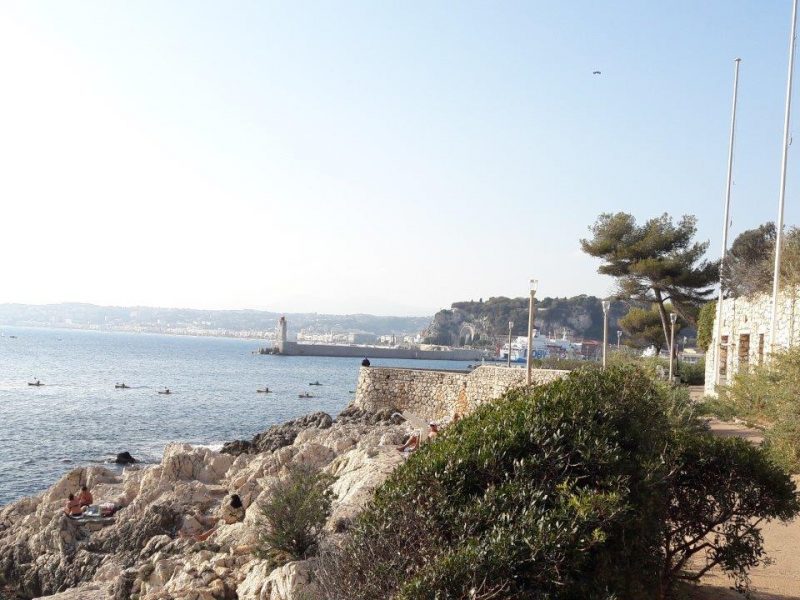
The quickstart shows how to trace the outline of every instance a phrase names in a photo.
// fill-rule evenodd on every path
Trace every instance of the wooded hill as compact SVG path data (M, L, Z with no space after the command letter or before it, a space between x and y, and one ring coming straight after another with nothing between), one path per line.
M463 342L468 329L465 325L472 325L476 334L472 344L488 346L508 336L508 321L514 321L513 335L527 336L529 298L492 297L487 300L456 302L450 308L439 311L422 334L426 342L447 345ZM536 301L535 328L545 335L561 337L565 329L571 340L591 339L602 340L603 332L603 315L601 303L602 299L592 296L580 295L570 298L546 297ZM618 301L612 301L609 316L609 341L616 336L617 321L628 312L628 304Z

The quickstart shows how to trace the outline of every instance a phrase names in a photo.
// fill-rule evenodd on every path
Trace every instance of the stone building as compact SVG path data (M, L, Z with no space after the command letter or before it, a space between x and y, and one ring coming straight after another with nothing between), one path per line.
M716 388L720 385L727 385L740 370L762 364L769 352L772 303L770 294L761 294L748 298L731 298L723 300L718 340L716 322L713 330L712 341L706 354L705 377L705 394L716 395ZM784 348L800 344L800 287L782 291L778 299L775 345L776 349Z

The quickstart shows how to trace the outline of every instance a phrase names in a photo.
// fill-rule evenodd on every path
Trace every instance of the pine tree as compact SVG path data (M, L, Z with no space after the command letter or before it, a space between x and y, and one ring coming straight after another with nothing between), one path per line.
M669 345L669 322L666 306L668 302L684 321L695 327L698 308L712 293L719 274L719 262L709 262L703 258L709 242L695 242L696 220L694 216L684 215L676 225L667 213L649 220L640 227L632 215L620 212L615 214L607 213L601 214L590 228L593 238L580 240L583 251L604 261L597 272L617 278L620 296L644 303L654 303L658 310L665 342Z

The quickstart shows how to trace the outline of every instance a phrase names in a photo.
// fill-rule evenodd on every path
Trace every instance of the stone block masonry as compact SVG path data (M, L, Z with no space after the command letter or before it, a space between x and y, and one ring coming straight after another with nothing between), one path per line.
M525 385L526 369L495 366L481 366L470 372L425 370L378 367L361 367L354 404L362 409L375 410L391 408L410 412L424 419L436 421L452 418L454 414L466 415L482 403L501 397L508 389ZM566 375L569 371L536 369L532 375L533 382L538 385L549 382Z
M706 354L705 391L706 395L717 395L717 386L724 386L730 384L737 373L762 364L768 359L772 304L770 295L760 294L750 298L730 298L722 301L720 336L717 340L716 322L713 330L711 343ZM800 288L790 288L782 291L778 298L776 329L775 351L800 344Z

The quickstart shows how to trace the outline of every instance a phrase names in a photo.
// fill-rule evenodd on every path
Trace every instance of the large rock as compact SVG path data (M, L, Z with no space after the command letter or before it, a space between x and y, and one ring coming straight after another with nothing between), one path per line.
M292 444L300 431L309 428L325 429L331 427L333 420L329 414L322 412L316 412L280 425L276 425L257 435L249 442L240 440L224 444L221 453L236 455L246 452L251 453L270 452Z
M115 463L124 465L133 464L137 462L137 461L127 450L116 455Z

